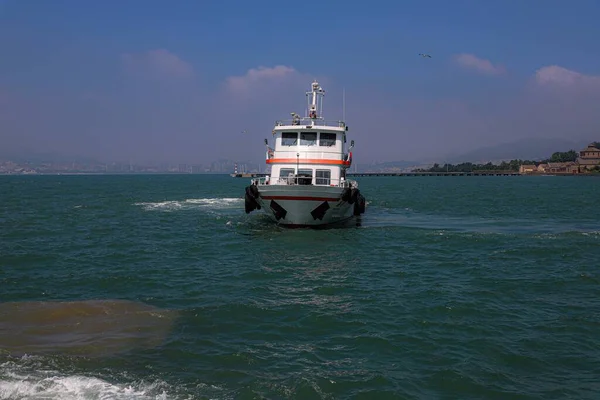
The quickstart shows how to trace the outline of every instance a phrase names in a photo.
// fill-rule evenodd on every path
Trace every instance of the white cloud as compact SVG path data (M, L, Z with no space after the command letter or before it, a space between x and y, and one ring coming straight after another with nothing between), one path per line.
M270 67L261 66L247 70L245 74L238 76L230 76L224 80L220 100L229 108L236 104L241 107L240 110L262 110L269 109L275 112L284 112L288 115L291 110L301 113L306 101L304 94L309 89L313 80L317 79L323 86L327 87L329 83L328 79L301 72L291 66L281 65Z
M456 56L455 60L457 64L464 68L473 70L483 74L492 75L500 75L505 73L506 71L504 67L500 65L495 65L489 60L480 58L472 54L463 53Z
M133 74L148 77L165 77L188 78L194 76L194 70L191 65L174 54L164 49L157 49L146 52L133 54L127 53L121 56L123 64L127 71Z
M262 66L248 70L246 74L242 76L233 76L226 79L226 86L228 90L236 94L242 94L261 84L267 84L275 82L282 82L296 76L301 75L292 67L281 65L277 65L271 68Z
M585 75L556 65L543 67L537 70L534 77L537 84L542 86L546 86L555 85L553 86L586 88L591 89L596 88L600 89L600 76Z

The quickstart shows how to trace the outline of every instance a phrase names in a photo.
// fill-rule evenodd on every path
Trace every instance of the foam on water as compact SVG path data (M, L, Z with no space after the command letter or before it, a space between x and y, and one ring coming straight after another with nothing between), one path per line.
M124 371L118 372L105 369L101 372L91 374L85 373L77 373L70 367L65 371L65 360L69 365L68 358L25 355L21 357L0 358L0 399L7 400L25 399L30 400L75 400L84 399L113 400L189 400L198 398L209 399L232 399L232 393L222 387L211 384L196 381L193 385L172 384L167 382L168 378L147 377L139 378L132 377L131 373Z
M141 206L145 211L157 211L168 212L180 210L195 209L201 208L222 209L238 208L243 201L243 198L201 198L197 199L190 199L169 201L157 202L145 202L133 203L137 206Z
M63 400L88 398L107 399L168 399L167 395L164 391L159 394L154 393L155 387L160 385L155 383L139 387L129 386L125 387L111 384L100 379L81 376L71 376L65 377L54 376L44 378L18 377L13 381L0 381L0 397L7 399L59 399Z
M589 236L599 235L596 224L574 223L569 221L551 220L540 221L523 218L467 216L452 216L439 214L416 212L411 209L395 210L376 206L370 208L370 213L362 218L362 228L377 228L400 227L433 230L437 232L443 231L456 232L471 232L481 234L527 234L532 234L540 238L550 238L568 234L573 234Z
M34 357L25 356L18 361L8 361L0 364L0 398L9 400L16 399L59 399L64 400L89 398L94 399L108 399L123 400L161 399L174 398L169 394L170 388L166 383L161 381L147 382L132 382L125 384L114 384L96 377L79 375L67 375L55 370L44 370L41 359Z

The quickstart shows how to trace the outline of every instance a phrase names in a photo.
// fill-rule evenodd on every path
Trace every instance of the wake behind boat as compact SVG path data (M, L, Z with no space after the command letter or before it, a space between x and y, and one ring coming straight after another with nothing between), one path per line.
M271 165L271 176L251 180L251 184L245 188L245 212L249 213L256 209L262 209L275 221L282 225L293 227L303 226L314 227L342 222L365 212L365 198L360 192L357 181L346 179L346 172L352 163L352 149L354 145L353 139L346 153L345 149L347 126L345 121L327 122L322 117L324 91L316 80L312 84L312 90L306 93L308 100L307 114L304 118L293 112L291 121L276 121L273 131L274 148L269 147L267 138L264 143L267 147L266 164Z

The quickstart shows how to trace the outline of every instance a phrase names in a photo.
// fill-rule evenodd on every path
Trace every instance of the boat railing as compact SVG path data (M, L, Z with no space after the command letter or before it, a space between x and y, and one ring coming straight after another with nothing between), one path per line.
M266 177L253 178L252 183L258 186L269 185L288 185L311 186L319 187L319 186L342 187L351 187L356 186L356 182L353 180L343 179L327 179L329 183L319 184L312 184L314 178L309 176L299 176L291 175L287 177L274 178Z
M347 124L343 121L330 121L319 119L312 119L307 117L303 117L303 118L287 120L277 120L275 123L276 126L329 126L334 127L345 128Z

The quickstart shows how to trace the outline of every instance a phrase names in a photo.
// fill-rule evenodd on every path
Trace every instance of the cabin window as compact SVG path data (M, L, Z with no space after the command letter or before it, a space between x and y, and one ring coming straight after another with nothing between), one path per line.
M317 133L315 132L303 132L302 134L301 132L300 144L306 146L311 146L316 145L317 141Z
M310 176L312 179L313 174L313 170L311 169L299 169L298 172L299 175Z
M282 146L295 146L297 145L298 133L296 132L283 132L282 135Z
M297 182L300 185L311 185L312 183L313 172L312 169L299 169L298 173Z
M290 174L293 175L295 174L295 170L291 168L283 168L281 169L280 170L280 178L287 178Z
M316 184L319 185L328 185L330 184L331 176L331 171L329 170L316 170Z
M321 132L320 135L320 140L319 145L321 146L325 146L329 147L331 146L335 146L336 138L336 134L334 133L325 133Z

